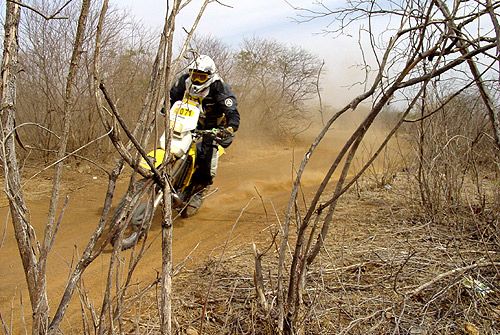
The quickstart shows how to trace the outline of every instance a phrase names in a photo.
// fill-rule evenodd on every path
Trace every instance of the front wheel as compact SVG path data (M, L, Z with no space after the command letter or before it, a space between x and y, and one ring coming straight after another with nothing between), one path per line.
M131 213L131 220L129 224L129 228L124 233L122 237L121 249L126 250L136 245L139 241L145 234L151 224L151 220L145 219L150 215L149 212L152 212L148 203L140 203L136 209L136 210Z
M121 235L121 249L124 250L131 248L136 245L149 229L154 213L154 197L156 193L153 181L144 179L137 182L135 189L131 197L133 199L128 203L125 195L122 199L116 209L111 222L117 227L111 239L111 243L114 247L119 241L121 229L117 229L123 224L127 225Z

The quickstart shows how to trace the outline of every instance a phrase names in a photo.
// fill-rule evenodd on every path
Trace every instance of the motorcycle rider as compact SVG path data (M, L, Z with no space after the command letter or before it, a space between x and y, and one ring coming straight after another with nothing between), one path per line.
M222 147L226 148L232 143L235 132L239 129L240 117L237 107L237 100L231 89L218 74L214 61L208 55L198 55L187 68L187 73L182 74L170 89L170 104L183 99L185 94L201 100L203 112L200 116L197 128L201 130L209 130L215 128L220 128L218 142ZM216 174L218 159L218 153L217 146L209 135L205 135L197 147L197 169L192 178L192 184L196 188L188 206L196 210L200 207L205 190L211 185Z

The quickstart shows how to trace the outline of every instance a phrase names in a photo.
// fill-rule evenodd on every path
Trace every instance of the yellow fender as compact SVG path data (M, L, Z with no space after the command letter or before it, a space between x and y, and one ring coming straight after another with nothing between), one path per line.
M164 149L158 148L149 152L147 155L153 163L154 167L157 168L163 163L166 153ZM195 170L196 156L196 143L193 142L193 144L189 150L188 154L192 159L192 163L188 174L185 179L184 184L182 188L186 187L190 182ZM139 166L143 168L151 171L150 167L143 157L140 162ZM225 149L219 145L218 148L218 153L219 157L225 154Z
M158 148L149 152L147 155L151 160L152 161L155 168L158 168L161 163L163 163L165 156L166 153L164 149ZM145 160L146 159L142 158L140 163L139 166L145 169L150 170L150 166L149 165Z

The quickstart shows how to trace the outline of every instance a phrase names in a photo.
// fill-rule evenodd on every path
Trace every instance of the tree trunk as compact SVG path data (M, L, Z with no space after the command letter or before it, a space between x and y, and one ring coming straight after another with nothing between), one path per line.
M5 189L9 202L14 230L17 243L26 277L32 310L32 334L45 334L47 330L49 311L45 286L38 286L39 278L45 274L40 274L33 241L34 231L29 222L29 213L23 195L20 182L21 178L16 155L15 140L16 93L17 88L16 77L18 70L18 33L20 17L20 6L15 3L7 2L6 11L4 47L2 62L2 86L1 101L2 105L1 116L2 138L4 145L2 149L2 156L5 178Z

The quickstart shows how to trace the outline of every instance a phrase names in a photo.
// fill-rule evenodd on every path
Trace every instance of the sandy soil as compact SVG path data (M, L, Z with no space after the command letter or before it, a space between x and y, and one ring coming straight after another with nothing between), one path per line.
M267 226L265 214L260 203L260 197L272 202L279 214L286 204L292 181L292 170L300 163L306 148L312 137L301 141L302 145L269 145L243 139L237 140L222 159L214 186L218 191L207 199L197 216L187 219L177 219L174 224L174 262L179 265L189 255L188 264L202 262L227 241L229 232L245 206L250 204L241 217L231 237L232 242L251 243L256 234ZM69 202L52 252L49 258L49 270L47 275L49 300L54 311L63 292L69 271L97 225L101 212L108 180L103 173L92 169L80 169L65 172L64 195L69 195ZM23 314L27 323L30 318L29 298L11 223L9 219L6 199L2 197L0 211L1 222L0 229L0 312L7 323L13 322L15 333L22 330ZM43 237L43 227L46 222L51 188L50 174L44 175L28 181L25 188L31 221L39 238ZM152 243L136 273L135 282L148 282L155 278L161 266L161 232L159 220L155 218L149 238ZM103 287L107 275L109 251L96 260L84 273L85 284L95 304L100 306ZM325 155L331 156L338 148L340 139L344 133L340 130L331 134L317 159L312 162L312 171L303 178L306 184L317 183L326 165ZM71 329L71 316L78 312L78 304L74 301L64 324ZM128 179L124 177L118 182L118 196L126 190Z
M355 334L477 334L466 329L479 329L481 334L498 334L500 294L497 290L485 297L477 295L474 290L463 284L461 275L450 275L467 264L474 264L479 259L490 259L498 263L498 214L496 208L474 215L469 208L456 208L447 222L431 222L415 208L414 191L409 183L411 176L395 173L392 185L381 185L373 171L367 171L368 176L342 198L337 206L335 220L324 249L308 275L311 287L314 318L308 326L308 334L331 334L346 333L351 328ZM175 266L185 267L174 279L174 312L178 328L186 331L200 328L200 315L204 298L217 297L207 302L206 334L220 334L222 329L236 333L252 333L255 328L267 322L255 307L253 274L252 242L265 249L287 203L294 172L317 131L309 130L291 144L270 144L265 141L250 140L241 135L222 159L214 186L218 191L209 197L198 214L190 219L177 219L174 223L173 255ZM58 304L70 271L98 223L107 186L105 174L89 167L68 168L62 194L69 196L69 202L48 265L48 295L52 314ZM0 292L0 314L8 328L13 328L13 334L29 333L30 310L24 275L8 214L6 198L0 198ZM329 132L325 141L317 150L304 177L300 200L307 202L352 128L343 124ZM25 182L24 193L30 209L30 218L39 238L43 235L43 227L46 221L51 187L50 174L45 173ZM132 294L156 279L161 267L160 221L155 218L147 242L148 248L136 271L128 292ZM157 293L154 289L147 292L133 307L127 325L135 327L142 334L157 329ZM91 302L98 310L102 303L111 247L86 270L83 280ZM81 334L81 319L78 296L76 294L61 326L66 334ZM492 287L497 287L498 271L489 265L467 273ZM361 156L371 153L381 138L375 131L363 145ZM267 255L265 267L271 288L274 255ZM127 188L126 174L118 182L117 201ZM382 166L385 173L393 163L384 160L375 164L375 170ZM122 253L122 261L127 264L130 250ZM420 287L427 288L413 297L412 290ZM354 161L354 169L361 166L362 156ZM27 171L38 171L37 167L30 167Z

